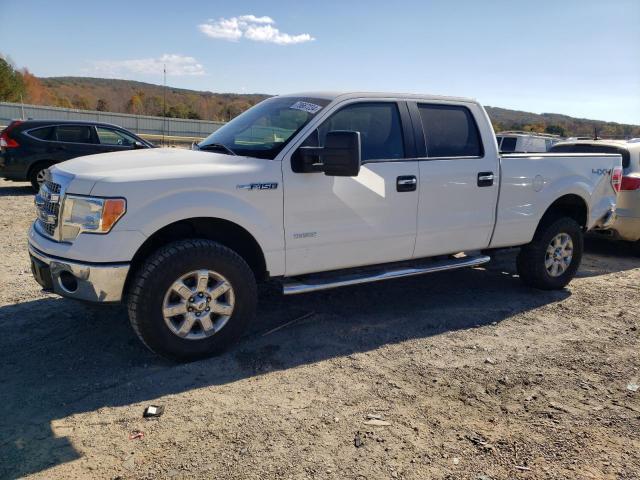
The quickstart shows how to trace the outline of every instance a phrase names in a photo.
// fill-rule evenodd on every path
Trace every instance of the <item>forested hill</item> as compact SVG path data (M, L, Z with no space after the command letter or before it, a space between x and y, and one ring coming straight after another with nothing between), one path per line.
M43 87L50 92L56 104L77 108L161 116L163 111L164 86L128 80L78 77L53 77L39 79ZM171 117L216 120L229 120L248 108L269 96L264 94L250 94L216 93L182 89L168 86L166 90L166 114Z
M162 115L162 104L163 86L127 80L75 77L40 78L43 85L59 99L59 103L70 104L77 108L102 109L120 112L137 113L152 115ZM496 130L530 130L567 135L592 135L595 127L601 136L640 136L640 126L628 125L585 119L579 119L564 115L549 113L538 114L495 107L486 107ZM265 94L241 94L204 92L167 87L167 115L174 117L195 118L217 120L227 120L269 96Z
M163 115L163 97L166 92L166 115L171 117L227 121L270 95L264 94L215 93L167 87L166 91L159 85L127 80L81 77L61 77L37 78L26 69L17 70L0 56L0 101L23 101L30 104L59 106L72 108L159 116ZM496 130L526 130L571 136L580 135L593 135L595 129L600 136L619 137L640 137L640 126L575 118L565 115L550 113L537 114L494 107L486 107Z

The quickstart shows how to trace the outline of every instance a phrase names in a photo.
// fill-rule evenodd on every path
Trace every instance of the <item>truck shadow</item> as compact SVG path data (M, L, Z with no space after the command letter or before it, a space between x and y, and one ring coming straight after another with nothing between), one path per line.
M608 274L613 272L624 271L640 267L640 257L634 250L631 244L627 242L615 241L589 236L585 240L585 253L577 278L584 278Z
M383 345L438 335L448 331L481 327L568 297L570 291L543 292L527 289L499 260L487 268L443 273L284 298L267 287L261 292L259 317L242 340L222 356L185 365L177 365L161 359L146 350L133 335L122 307L93 307L63 299L49 298L0 307L0 386L0 478L13 478L31 474L83 456L68 439L69 427L63 426L67 417L105 407L116 407L151 401L163 396L206 387L211 388L266 373L376 349ZM269 334L275 328L308 313L314 313L306 319ZM166 416L173 407L168 402Z
M13 184L6 182L2 182L0 185L0 197L17 196L21 196L34 195L30 184Z

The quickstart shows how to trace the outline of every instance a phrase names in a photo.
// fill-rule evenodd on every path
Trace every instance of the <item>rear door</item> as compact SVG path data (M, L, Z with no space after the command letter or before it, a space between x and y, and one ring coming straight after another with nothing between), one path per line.
M283 159L285 240L286 244L286 276L411 259L415 242L418 195L417 188L418 163L415 159L415 147L412 135L412 128L405 103L393 100L363 99L339 104L304 141L300 141ZM295 173L291 167L291 155L299 145L314 146L323 145L327 132L337 130L359 131L361 139L362 163L358 177L341 177L327 176L320 172L308 173Z
M421 157L419 161L419 204L416 245L414 254L416 258L481 249L489 245L494 223L499 186L499 159L493 146L485 149L478 126L478 121L488 121L480 107L475 104L462 105L442 103L416 102L408 104L414 124L417 148Z
M92 126L88 125L80 125L64 124L55 126L54 140L48 147L56 161L62 161L86 155L97 153L96 147L97 143L97 139Z

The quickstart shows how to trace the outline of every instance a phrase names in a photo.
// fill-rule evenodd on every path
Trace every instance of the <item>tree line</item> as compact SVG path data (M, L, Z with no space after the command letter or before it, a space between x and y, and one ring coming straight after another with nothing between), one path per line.
M241 94L202 92L127 80L80 77L37 78L25 68L17 70L7 58L0 57L0 101L21 102L30 104L143 115L222 121L228 121L269 96L262 94ZM640 137L640 126L576 118L557 114L537 114L487 106L487 111L497 132L507 130L516 130L555 134L562 136L590 136L596 134L602 137L623 138Z

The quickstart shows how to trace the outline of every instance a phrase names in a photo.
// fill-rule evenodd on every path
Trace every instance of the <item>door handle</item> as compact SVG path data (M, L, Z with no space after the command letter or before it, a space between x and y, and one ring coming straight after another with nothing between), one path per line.
M492 172L479 172L477 178L477 186L480 187L484 187L493 186L494 180L494 173Z
M417 180L416 176L411 175L407 176L401 176L397 177L396 188L398 192L406 192L415 191L417 187Z

